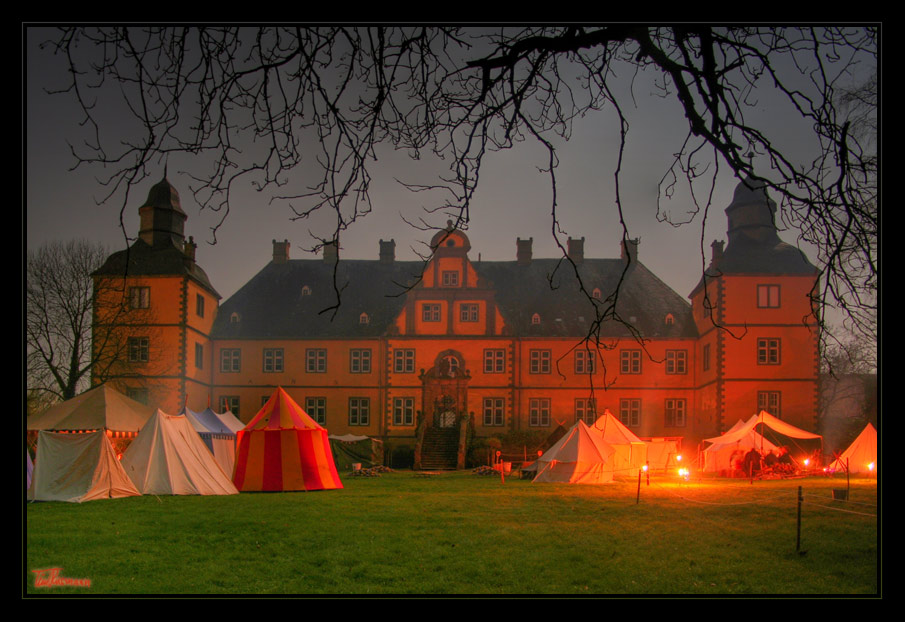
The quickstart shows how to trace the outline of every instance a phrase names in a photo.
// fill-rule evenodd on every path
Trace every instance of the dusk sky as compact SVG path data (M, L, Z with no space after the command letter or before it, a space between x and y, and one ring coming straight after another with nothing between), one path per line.
M126 244L118 221L123 198L119 194L101 206L95 201L105 193L90 169L70 171L75 162L66 141L76 145L80 139L79 112L70 95L47 95L44 91L64 84L64 62L34 45L43 38L41 31L28 29L25 61L26 241L28 250L50 241L83 238L103 243L116 251ZM738 182L723 163L703 236L701 230L702 214L678 228L657 219L658 186L687 132L687 124L673 99L656 97L648 82L641 78L623 104L631 116L620 186L630 237L640 237L639 260L685 298L700 279L704 258L709 261L712 240L727 240L725 209ZM308 231L328 236L332 220L292 221L290 209L254 191L250 185L237 196L213 246L211 229L223 215L199 209L189 190L190 180L181 173L181 161L170 159L167 177L179 192L187 218L186 231L198 244L196 257L225 301L271 260L273 239L289 239L292 259L315 257L304 250L315 244ZM551 230L551 188L548 175L537 170L546 164L546 153L529 139L516 148L486 157L467 232L472 244L470 260L515 260L517 238L534 238L534 257L558 257ZM622 233L616 210L614 177L619 136L615 116L604 111L576 121L570 141L558 141L560 165L557 171L558 212L563 246L569 236L585 238L585 256L602 258L617 257ZM415 230L403 221L427 217L433 226L444 226L447 216L423 212L446 197L408 191L396 181L431 185L446 166L426 158L415 162L404 153L386 149L380 162L372 167L374 211L343 235L340 256L349 259L377 259L379 239L395 239L397 260L413 260L434 233ZM807 125L800 121L783 128L782 102L763 92L748 119L753 125L762 122L778 128L777 137L796 149L808 145ZM162 163L159 172L133 190L123 214L129 237L138 234L138 210L151 186L164 176ZM688 220L693 204L681 179L674 199L661 198L661 207L676 221ZM796 243L795 231L781 232L784 242ZM818 262L813 248L804 249L813 263ZM112 117L107 132L122 126Z

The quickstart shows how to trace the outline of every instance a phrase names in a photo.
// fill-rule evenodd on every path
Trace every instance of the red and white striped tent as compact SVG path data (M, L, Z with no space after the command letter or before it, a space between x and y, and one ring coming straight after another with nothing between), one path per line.
M330 449L327 430L318 424L281 388L277 388L265 405L238 434L238 446L233 481L238 491L306 491L343 488Z

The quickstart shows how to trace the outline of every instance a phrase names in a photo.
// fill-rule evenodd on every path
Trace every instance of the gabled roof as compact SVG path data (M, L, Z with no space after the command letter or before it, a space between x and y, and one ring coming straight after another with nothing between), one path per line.
M375 260L340 260L336 267L334 287L334 264L320 260L290 260L283 263L271 262L220 307L212 332L214 339L338 338L375 337L387 334L404 306L408 290L418 285L424 262L382 262ZM623 275L625 264L621 259L584 259L574 270L570 262L554 259L535 259L525 266L516 262L471 262L480 278L478 288L493 288L498 307L511 334L522 336L554 336L583 337L595 319L595 304L602 309L608 306L608 299L622 278L616 309L623 319L637 327L646 337L677 338L697 336L689 303L636 260ZM604 324L600 335L610 337L630 337L630 333L621 323L610 321ZM341 290L341 303L334 316L331 307L336 301L335 287ZM593 289L600 289L600 300L592 301ZM361 313L367 313L368 323L361 323ZM579 275L587 293L579 291ZM531 322L535 312L540 323Z

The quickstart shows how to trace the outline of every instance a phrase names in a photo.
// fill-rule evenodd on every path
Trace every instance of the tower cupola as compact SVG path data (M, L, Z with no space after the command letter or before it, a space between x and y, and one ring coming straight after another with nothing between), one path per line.
M166 245L172 245L182 250L184 245L184 227L187 217L181 206L178 192L165 177L152 187L144 204L139 209L140 223L139 238L154 248Z

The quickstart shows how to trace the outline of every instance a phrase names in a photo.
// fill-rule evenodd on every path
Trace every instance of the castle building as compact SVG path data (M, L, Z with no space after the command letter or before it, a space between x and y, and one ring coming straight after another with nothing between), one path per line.
M116 293L96 296L95 347L104 347L97 335L124 348L116 363L94 379L113 382L125 393L170 412L211 406L249 420L279 385L333 434L359 434L415 443L420 421L439 428L454 427L467 418L479 437L516 430L550 430L583 419L590 424L607 408L642 438L680 437L691 443L713 436L762 409L802 428L815 429L817 412L817 331L809 299L818 271L797 248L781 241L774 223L775 207L763 187L749 179L739 184L728 209L728 245L714 241L712 262L687 301L643 265L637 241L625 241L617 259L586 258L583 239L570 239L566 258L534 258L531 239L518 239L512 261L473 261L468 235L450 225L433 236L429 261L397 261L394 240L380 240L377 260L341 260L336 245L328 245L319 259L291 259L289 241L273 241L273 260L224 303L195 260L195 243L184 239L185 216L174 188L165 179L152 188L142 208L140 237L129 249L116 253L94 275L97 290Z

